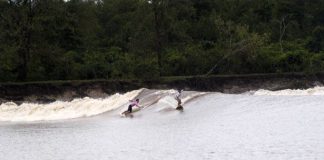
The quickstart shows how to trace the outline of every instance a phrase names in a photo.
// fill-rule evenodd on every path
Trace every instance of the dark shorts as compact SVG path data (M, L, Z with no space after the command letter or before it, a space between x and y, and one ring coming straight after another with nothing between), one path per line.
M130 105L129 104L127 112L128 110L131 114L132 110L132 106Z

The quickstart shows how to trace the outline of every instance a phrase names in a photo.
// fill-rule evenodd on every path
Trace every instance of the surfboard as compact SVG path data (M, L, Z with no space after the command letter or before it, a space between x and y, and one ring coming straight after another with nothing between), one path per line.
M126 112L128 111L124 111L127 113L122 112L124 113L121 113L121 117L126 117L133 118L133 114L131 113Z
M176 110L183 111L183 107L184 106L180 105L176 107Z
M129 113L127 110L120 113L121 116L124 117L131 117L132 118L133 117L133 113L135 112L137 112L141 110L139 107L133 107L132 112L132 113Z

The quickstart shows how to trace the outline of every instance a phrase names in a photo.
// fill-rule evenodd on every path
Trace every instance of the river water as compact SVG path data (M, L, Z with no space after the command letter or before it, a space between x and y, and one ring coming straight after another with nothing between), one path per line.
M142 89L123 94L118 94L102 99L93 99L89 98L79 99L69 102L55 102L47 105L27 104L18 105L10 103L0 105L0 158L6 160L111 160L125 159L140 160L164 159L171 160L175 159L180 160L214 159L231 160L235 159L246 160L276 160L280 159L289 160L324 160L324 100L321 86L307 90L287 90L275 92L261 90L235 95L217 93L185 92L182 97L184 104L184 111L180 112L174 109L176 102L173 97L175 90L152 90ZM127 100L136 97L140 98L140 104L145 108L135 113L133 118L120 117L120 113L127 108Z

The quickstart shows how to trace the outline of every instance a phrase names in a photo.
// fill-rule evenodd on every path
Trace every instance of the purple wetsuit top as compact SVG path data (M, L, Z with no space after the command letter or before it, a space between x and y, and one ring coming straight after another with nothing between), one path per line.
M129 105L133 107L134 106L140 107L139 106L138 104L140 104L135 100L131 100L133 101L129 101L132 103Z

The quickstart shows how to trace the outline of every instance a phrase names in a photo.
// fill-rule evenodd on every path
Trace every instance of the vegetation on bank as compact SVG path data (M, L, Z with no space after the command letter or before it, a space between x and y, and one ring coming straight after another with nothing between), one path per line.
M314 0L310 1L298 0L200 0L68 0L0 0L0 81L36 81L86 79L135 79L142 78L146 79L157 78L161 76L179 76L217 74L279 73L288 72L305 72L312 73L324 70L324 0Z
M100 79L78 80L55 80L37 81L15 82L0 82L0 87L9 86L14 86L37 85L42 85L65 86L63 85L72 86L76 86L84 84L90 84L95 85L100 83L104 83L108 85L113 84L123 83L132 84L137 84L139 88L148 87L151 83L157 86L167 84L178 84L180 88L182 84L189 81L193 82L197 80L207 81L211 81L215 80L219 81L236 80L249 80L251 81L259 79L269 80L272 79L292 79L290 80L298 79L302 79L311 81L316 80L321 83L321 80L324 76L324 72L309 73L297 72L290 72L288 73L265 73L243 74L238 74L216 75L212 75L204 76L206 75L188 76L174 76L153 78L143 79L139 79L135 78L131 79L127 78L128 79ZM212 83L217 83L216 81ZM176 88L178 86L173 86Z

